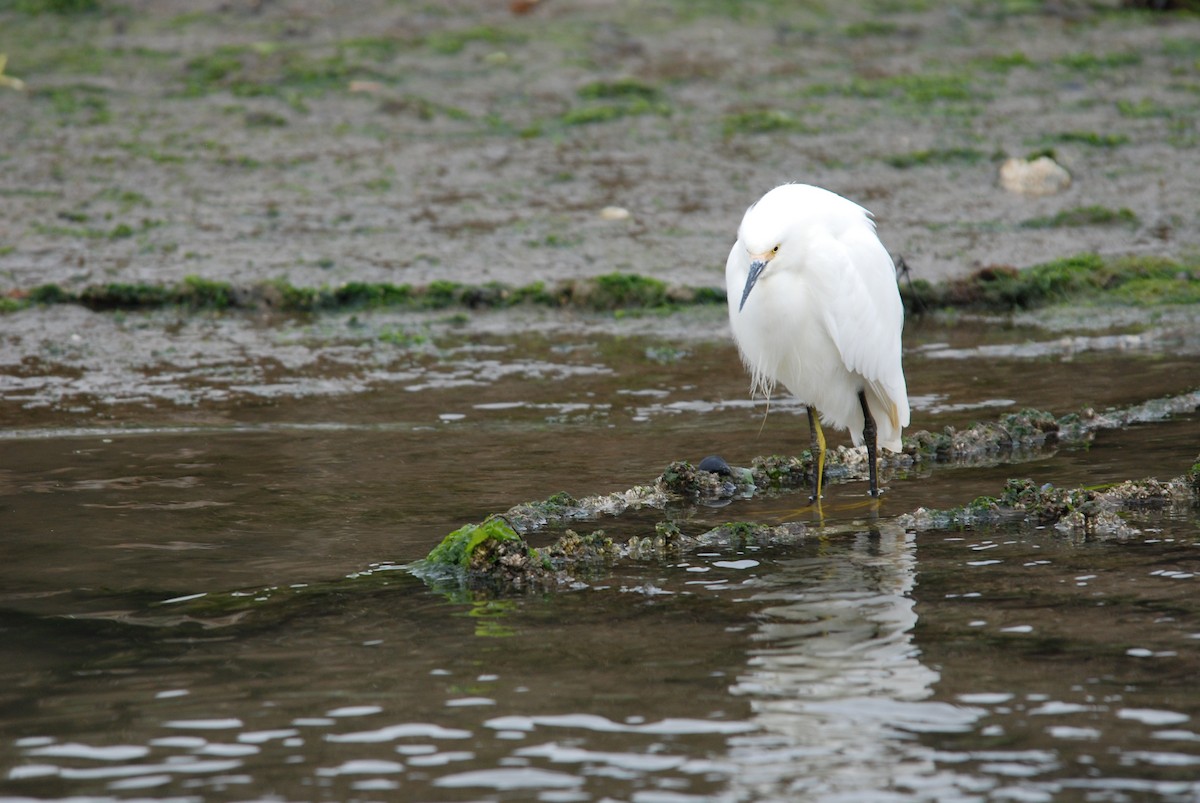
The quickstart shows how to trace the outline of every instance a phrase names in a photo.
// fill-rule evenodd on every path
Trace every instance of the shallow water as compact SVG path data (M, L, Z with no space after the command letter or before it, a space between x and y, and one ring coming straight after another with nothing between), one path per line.
M905 533L889 517L922 506L947 507L1000 491L1007 476L1071 486L1183 473L1200 444L1200 415L1099 434L1091 445L1021 455L1020 463L948 467L885 479L890 489L878 511L863 505L862 482L829 487L826 520L856 525L824 532L799 493L671 511L688 533L730 520L806 522L797 543L623 564L584 587L544 596L482 601L434 593L403 569L458 525L561 490L580 496L648 483L669 461L720 453L733 463L807 446L803 408L777 399L764 422L728 345L699 336L614 335L606 328L500 337L468 329L436 331L430 345L389 351L329 319L284 330L234 318L207 322L207 336L240 346L204 364L181 341L175 357L132 355L117 367L64 355L1 376L0 501L5 559L0 569L0 787L6 797L115 799L708 800L1193 800L1199 795L1200 549L1197 510L1137 514L1138 537L1087 541L1041 530ZM906 335L914 428L936 429L1027 406L1061 412L1130 403L1195 387L1195 347L1168 337L1081 340L1014 328L925 326ZM648 512L599 523L616 538L648 533L662 514Z

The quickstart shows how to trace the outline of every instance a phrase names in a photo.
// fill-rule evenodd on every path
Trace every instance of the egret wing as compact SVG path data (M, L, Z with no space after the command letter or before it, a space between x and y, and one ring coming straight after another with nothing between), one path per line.
M847 369L862 376L877 396L888 405L888 415L895 428L907 426L909 419L908 401L901 360L901 332L903 324L903 308L899 297L892 260L874 233L874 227L868 218L861 225L829 237L819 250L823 255L820 266L826 293L822 307L826 327Z

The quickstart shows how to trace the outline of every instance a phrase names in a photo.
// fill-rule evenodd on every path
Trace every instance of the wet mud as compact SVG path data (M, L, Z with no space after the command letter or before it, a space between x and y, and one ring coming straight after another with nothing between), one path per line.
M1192 73L1199 23L1194 15L1131 10L1116 3L819 4L654 2L627 6L551 0L514 15L508 4L363 2L347 8L301 0L191 4L27 1L0 7L0 52L21 89L0 85L0 198L0 295L52 284L70 293L111 284L172 288L189 280L250 286L277 281L307 290L353 283L423 287L442 281L471 286L570 282L621 271L685 287L719 287L723 260L745 207L778 182L797 180L827 186L871 208L888 249L904 257L915 279L935 281L997 266L1003 271L1080 255L1186 258L1199 244L1193 158L1199 117ZM1005 159L1047 154L1067 169L1071 184L1055 196L1022 196L1001 188L997 174Z

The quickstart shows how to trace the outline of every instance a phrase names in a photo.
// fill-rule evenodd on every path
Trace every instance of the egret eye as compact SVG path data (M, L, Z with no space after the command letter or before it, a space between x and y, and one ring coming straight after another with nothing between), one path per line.
M780 249L780 245L776 245L772 250L773 255L774 254L778 253Z

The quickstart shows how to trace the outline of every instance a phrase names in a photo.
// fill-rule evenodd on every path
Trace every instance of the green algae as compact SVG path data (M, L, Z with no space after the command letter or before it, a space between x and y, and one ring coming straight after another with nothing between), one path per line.
M961 148L931 149L923 150L887 157L883 160L888 164L899 169L908 169L914 167L941 164L961 164L968 165L977 163L988 157L985 153L973 148L959 147Z
M446 536L425 558L412 567L413 572L439 590L453 594L463 591L496 593L543 591L574 582L611 564L620 552L602 530L583 535L569 529L551 544L541 548L532 548L510 523L507 516L492 516L481 523L465 525Z
M177 298L177 302L194 308L224 309L230 306L233 291L229 283L207 280L197 276L187 276Z
M920 531L968 529L1008 525L1045 529L1085 536L1127 536L1138 532L1125 521L1124 513L1133 510L1157 509L1193 504L1200 499L1200 490L1190 473L1165 481L1152 478L1128 481L1104 488L1059 488L1047 483L1040 485L1030 479L1009 479L999 497L981 496L960 507L941 510L921 509L898 517L897 522L903 527Z
M524 544L523 540L502 517L494 517L478 525L469 524L459 528L445 537L442 542L429 553L425 560L431 564L442 566L455 566L465 570L470 568L477 550L487 541L508 542L516 541Z
M71 298L88 307L99 310L124 308L153 307L163 306L169 303L174 295L171 289L163 286L138 283L109 283L101 285L93 285L85 288L76 296L70 296L63 290L62 299Z
M27 296L29 303L40 304L55 304L74 302L77 298L56 284L46 284L35 287L31 290Z
M642 81L630 77L613 81L593 81L580 88L577 93L581 98L590 99L624 99L629 98L650 101L658 100L662 93L655 87Z
M1098 148L1114 148L1131 142L1130 137L1123 134L1105 134L1089 131L1068 131L1049 135L1044 139L1054 143L1077 144Z
M916 280L901 285L901 295L907 310L914 314L928 309L947 308L997 312L1031 309L1067 302L1120 303L1139 306L1166 303L1188 303L1200 294L1200 260L1177 261L1161 257L1120 257L1107 259L1095 254L1081 254L1019 270L1010 266L988 266L966 277L937 284Z
M1034 218L1024 221L1021 225L1027 228L1051 228L1112 225L1122 225L1137 226L1140 222L1136 214L1127 208L1112 209L1098 205L1090 205L1064 210L1052 216Z
M422 310L439 310L453 307L480 308L504 308L524 304L555 307L574 306L600 311L628 308L664 309L695 304L724 303L724 291L717 288L673 288L658 280L630 274L611 274L590 279L562 282L549 287L542 281L514 288L495 281L475 286L449 281L435 281L422 288L406 284L353 282L338 286L298 287L280 279L247 286L189 276L180 284L114 283L90 285L76 292L56 284L41 285L28 291L11 291L9 295L14 302L10 312L31 304L77 303L96 309L133 309L179 305L192 308L237 309L271 309L302 313L367 308L398 307Z
M468 309L501 309L521 305L576 308L597 311L649 310L668 311L690 306L724 304L727 296L723 287L675 287L656 278L632 273L612 273L550 284L540 281L518 287L490 281L476 286L442 279L423 286L382 282L359 282L303 288L279 279L245 286L191 275L178 284L114 283L92 285L76 290L52 283L6 293L10 301L0 311L12 312L33 304L75 303L103 310L179 306L195 309L275 309L286 312L307 313L368 308L398 307L417 310ZM1178 261L1162 257L1101 257L1095 254L1082 254L1022 269L1003 265L985 267L967 277L934 284L920 279L900 283L900 294L909 315L944 309L990 312L1009 312L1065 303L1086 303L1143 306L1200 303L1200 258ZM1127 222L1129 217L1118 210L1100 221ZM132 231L101 236L131 236Z
M482 43L495 47L523 42L526 37L499 28L488 26L475 26L459 30L434 32L425 37L424 44L436 54L448 56L457 54L473 43Z
M380 81L389 79L375 67L355 58L365 52L362 48L337 47L327 52L315 52L307 47L270 41L220 46L207 53L196 55L185 64L181 94L186 97L198 97L225 90L235 97L298 96L315 95L344 86L351 80L364 79Z
M607 122L627 117L654 114L666 116L671 113L670 107L661 100L662 93L655 87L636 79L626 78L613 81L594 81L586 84L577 91L578 97L585 101L585 105L569 109L559 119L564 126L573 126Z
M775 109L757 109L732 113L724 116L721 127L723 136L728 139L736 134L763 134L779 132L812 133L815 129L803 122L800 118L788 111Z
M95 13L101 9L100 0L16 0L12 4L13 9L30 15L47 14L55 14L64 16Z
M651 115L668 116L671 108L664 103L651 102L639 97L611 103L594 103L567 110L559 119L564 126L575 126L609 122L628 117Z
M667 303L667 285L662 281L633 274L612 273L596 277L594 290L588 296L589 305L595 308L638 307L661 307Z

